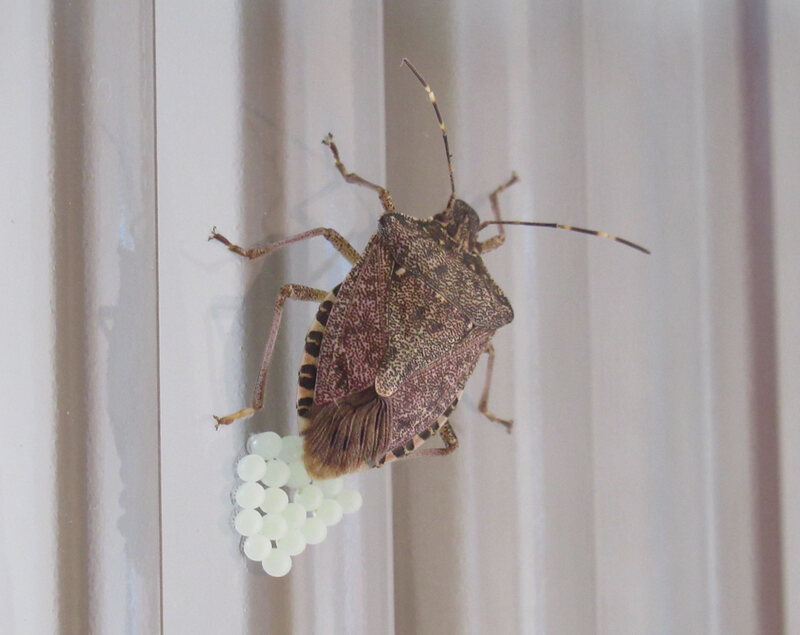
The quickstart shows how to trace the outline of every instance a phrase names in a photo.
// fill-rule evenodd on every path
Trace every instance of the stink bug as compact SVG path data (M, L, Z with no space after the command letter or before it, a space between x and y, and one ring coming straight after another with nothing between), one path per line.
M315 479L327 478L384 464L407 455L447 455L459 445L448 419L481 355L488 356L487 372L478 408L488 419L511 429L512 422L495 416L487 407L495 354L491 342L495 331L513 320L512 306L485 267L481 255L504 244L504 225L522 225L563 229L609 238L649 254L645 248L621 238L597 231L553 223L502 220L497 196L517 180L516 173L489 196L495 220L482 221L468 204L455 198L454 177L446 130L433 91L408 60L402 60L427 91L441 129L448 164L451 193L443 212L421 220L395 211L389 191L345 169L331 134L322 141L332 153L335 166L346 181L375 190L383 207L377 230L361 255L334 229L318 228L260 247L244 249L213 230L210 236L244 258L255 259L294 242L322 235L353 265L345 280L329 292L296 284L283 286L275 303L273 320L251 406L225 417L215 417L219 426L250 415L262 408L265 380L286 298L320 302L316 317L307 335L299 373L297 408L307 471ZM438 433L445 447L417 449L430 437ZM489 225L498 225L498 233L482 241L477 235Z

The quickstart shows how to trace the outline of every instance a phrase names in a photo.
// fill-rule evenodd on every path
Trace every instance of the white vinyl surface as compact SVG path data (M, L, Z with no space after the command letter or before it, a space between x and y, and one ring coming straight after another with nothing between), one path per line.
M798 409L800 236L800 15L795 2L565 2L554 0L407 2L139 2L126 5L76 0L5 4L0 29L0 179L3 228L0 466L0 633L609 633L800 633L800 479ZM451 141L458 195L489 217L488 193L516 171L521 179L499 199L506 219L562 222L621 235L651 248L649 257L610 241L549 229L509 227L504 248L486 256L487 265L515 308L515 321L495 336L496 366L489 408L516 421L511 436L476 411L486 365L481 361L452 419L461 447L447 459L417 459L349 478L365 504L297 558L288 577L275 580L245 561L231 523L235 465L253 431L295 432L294 395L302 342L315 310L313 303L288 301L261 414L217 432L210 415L231 413L249 402L280 285L293 282L329 290L347 274L347 262L320 237L248 263L206 239L212 226L245 247L319 227L333 227L360 250L375 230L380 206L374 193L343 183L320 139L333 131L347 168L388 187L399 210L419 217L438 213L448 198L448 183L440 132L424 91L399 60L411 59L434 89Z

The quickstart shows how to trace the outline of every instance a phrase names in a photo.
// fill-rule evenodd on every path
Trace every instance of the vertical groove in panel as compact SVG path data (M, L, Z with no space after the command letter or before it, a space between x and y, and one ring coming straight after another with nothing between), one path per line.
M529 256L533 262L535 282L529 285L527 276L518 276L518 294L527 293L528 314L520 311L515 344L519 357L535 372L536 396L528 396L524 380L516 383L520 401L535 404L537 412L525 426L539 428L538 447L530 447L519 457L521 472L527 462L528 479L537 471L541 474L539 511L526 514L541 525L540 562L536 562L539 620L542 632L591 632L595 630L595 577L592 407L594 388L591 384L589 253L591 241L581 236L530 229L531 235L520 235L515 241L529 240ZM530 119L531 130L523 188L532 190L534 205L522 212L526 218L586 226L587 178L585 79L583 8L580 3L565 4L546 0L533 3L528 23L531 37L529 100L517 116ZM529 342L530 350L517 350L516 343ZM516 54L510 63L524 64Z
M91 225L85 285L92 291L86 315L91 337L85 356L93 381L89 430L90 536L90 592L94 605L91 612L92 629L106 632L121 628L151 632L158 630L160 610L158 366L154 160L152 2L144 0L121 7L97 3L92 6L90 83L84 111L88 127L86 216Z
M398 210L413 216L428 217L443 209L449 194L449 185L441 138L431 106L418 82L405 67L400 66L403 57L407 57L423 75L434 91L448 129L456 125L456 75L452 58L453 18L450 3L385 3L383 27L385 46L384 64L387 81L385 94L387 138L387 184ZM464 182L459 180L458 165L466 159L448 132L452 146L457 194L462 193Z
M742 103L739 42L734 35L740 30L737 6L720 3L701 3L704 78L703 119L707 162L704 167L705 204L707 211L711 324L709 380L712 392L714 475L713 506L716 575L721 582L715 602L715 620L721 632L758 632L757 570L753 458L750 446L752 437L751 396L752 368L747 315L746 218L743 178L745 161L742 139Z
M88 463L89 399L90 384L85 357L87 341L86 320L87 290L84 279L86 272L85 199L85 136L83 107L85 96L85 42L89 32L90 13L86 2L63 3L56 0L52 2L51 96L53 112L52 153L52 189L54 288L56 406L58 421L56 440L56 473L58 477L56 511L59 546L56 565L58 578L58 622L62 633L88 633L90 624L91 598L89 591Z
M284 5L279 2L244 2L239 7L240 142L240 210L236 240L249 246L287 236L283 230L291 225L286 217L286 147ZM283 284L296 281L287 279L285 263L295 246L291 246L252 262L242 261L243 272L251 283L242 301L241 315L244 349L245 403L250 401L253 385L258 374L271 318L270 309ZM244 441L250 433L271 429L283 434L294 433L289 423L292 419L291 405L294 387L290 364L282 362L293 358L294 348L287 349L286 336L287 325L301 309L291 299L287 304L272 364L268 372L264 401L266 409L244 423L236 432ZM247 633L261 633L267 625L271 633L292 632L296 608L296 585L256 574L259 565L251 566L246 591ZM226 254L232 261L238 256Z
M769 52L772 173L774 216L773 237L775 250L779 403L781 526L783 572L784 631L791 634L800 633L800 458L796 449L800 446L800 374L800 328L800 256L797 249L797 242L800 235L800 181L797 177L800 172L800 50L797 37L800 31L800 7L796 3L775 0L768 2L769 26Z
M769 46L766 2L739 1L741 96L743 111L742 131L744 148L744 189L747 225L748 304L753 385L751 405L751 450L753 454L755 486L755 538L756 542L759 626L762 632L781 633L783 628L783 571L781 547L778 427L775 280L772 230L773 226L771 122L769 72Z
M513 393L505 402L507 408L513 408L514 488L517 499L515 517L517 536L513 549L516 571L513 581L517 633L543 633L558 622L562 599L550 601L549 590L558 585L547 585L545 581L555 579L541 574L550 554L558 558L558 549L547 553L548 517L542 512L547 496L544 437L548 402L557 408L558 392L552 393L552 400L546 399L547 388L541 377L561 365L540 364L539 353L548 345L538 337L547 318L537 301L553 250L541 251L538 247L544 238L536 239L537 229L520 227L521 232L507 232L505 250L514 251L513 273L530 272L527 276L511 275L512 287L505 290L512 296L515 315L513 348L506 346L506 356L512 363ZM550 193L557 208L559 195L556 188L540 190L541 158L548 155L550 148L539 142L539 134L544 128L559 134L545 123L551 97L559 101L560 90L541 82L542 52L563 39L562 29L547 29L554 39L541 38L540 3L513 2L510 13L510 37L505 56L508 108L504 151L509 161L508 167L518 172L521 180L511 199L506 199L504 217L508 219L539 220L549 215L542 208ZM576 604L586 605L578 588L571 595ZM550 345L556 350L559 345L559 338L551 338ZM520 384L530 386L530 390L518 391ZM572 554L580 558L578 549ZM507 259L505 268L512 268Z
M52 211L54 222L53 310L55 325L56 447L59 622L64 633L129 629L155 630L160 618L159 579L157 378L153 166L151 4L139 2L123 11L87 1L52 4Z
M441 136L431 105L419 83L400 62L406 56L423 75L434 92L447 128L452 153L457 196L463 196L465 183L462 168L466 161L466 141L458 132L456 92L457 73L452 47L455 23L452 3L388 2L384 4L385 73L387 186L399 211L417 217L427 217L443 210L449 194L449 183ZM398 634L422 632L470 632L470 616L475 616L475 605L467 600L472 578L469 571L476 555L467 551L466 533L470 530L452 510L466 504L459 483L466 475L456 465L463 450L464 437L457 428L463 447L449 457L414 459L391 465L392 479L395 629ZM458 409L453 415L457 421L460 415Z
M693 80L695 153L697 158L697 180L696 199L699 212L698 233L695 244L699 255L698 279L700 291L698 313L700 322L699 329L700 354L699 359L702 401L703 492L705 533L704 538L705 584L704 631L712 635L720 634L720 598L718 522L715 494L717 490L717 443L714 416L716 395L712 378L713 358L712 263L711 236L713 229L708 203L708 187L706 169L709 160L707 127L704 109L706 98L707 74L704 43L704 14L700 4L694 6L694 16L692 53L694 58Z
M157 450L156 456L157 464L157 475L158 561L157 565L158 585L158 620L159 633L164 634L164 611L163 607L164 595L163 572L163 500L162 471L163 455L162 451L161 382L161 369L160 362L161 340L160 312L161 302L159 283L159 248L158 163L158 118L157 69L156 0L150 0L150 44L151 48L150 65L151 63L150 76L152 84L152 136L153 222L154 250L153 257L155 266L153 273L155 293L155 336L156 362L155 366L156 386Z
M641 395L643 388L648 389L647 376L637 383L621 370L625 364L641 365L648 342L643 339L646 292L642 294L642 269L652 263L631 258L614 266L614 253L593 242L587 242L588 290L588 352L591 399L589 419L592 432L593 526L595 580L594 597L597 632L649 632L652 607L654 579L645 575L645 560L655 555L649 548L651 525L645 502L650 484L648 470L650 443ZM632 213L653 213L649 206L642 207L642 182L647 176L642 164L651 157L642 114L649 87L643 70L649 50L645 46L648 13L640 5L582 2L582 38L585 211L588 226L620 234L630 231L607 227L611 219ZM649 566L660 568L661 562L655 559ZM619 227L632 227L627 221Z

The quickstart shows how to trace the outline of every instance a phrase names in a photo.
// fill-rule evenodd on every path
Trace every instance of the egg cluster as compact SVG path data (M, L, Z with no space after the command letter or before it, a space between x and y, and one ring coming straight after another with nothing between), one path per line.
M326 538L329 527L339 523L343 514L359 511L363 497L355 490L345 488L342 478L314 481L307 474L302 459L302 438L296 435L282 437L272 431L251 436L248 442L248 454L240 459L237 465L237 475L243 481L235 491L235 502L240 509L234 518L234 526L238 534L244 537L243 552L249 560L260 561L267 574L277 577L285 576L292 567L292 557L301 554L309 544L319 544Z

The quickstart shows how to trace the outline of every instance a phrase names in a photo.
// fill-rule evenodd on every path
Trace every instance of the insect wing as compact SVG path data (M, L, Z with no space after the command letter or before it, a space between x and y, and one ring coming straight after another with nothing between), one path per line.
M454 401L473 372L478 359L493 335L493 331L476 334L449 353L406 379L391 398L392 418L392 428L389 446L393 448L402 446L410 439L435 423L438 418Z
M327 320L325 335L321 344L314 398L315 405L322 405L358 392L373 385L387 346L388 338L386 319L388 289L392 267L390 254L378 236L373 236L365 251L363 259L353 268L343 283Z

